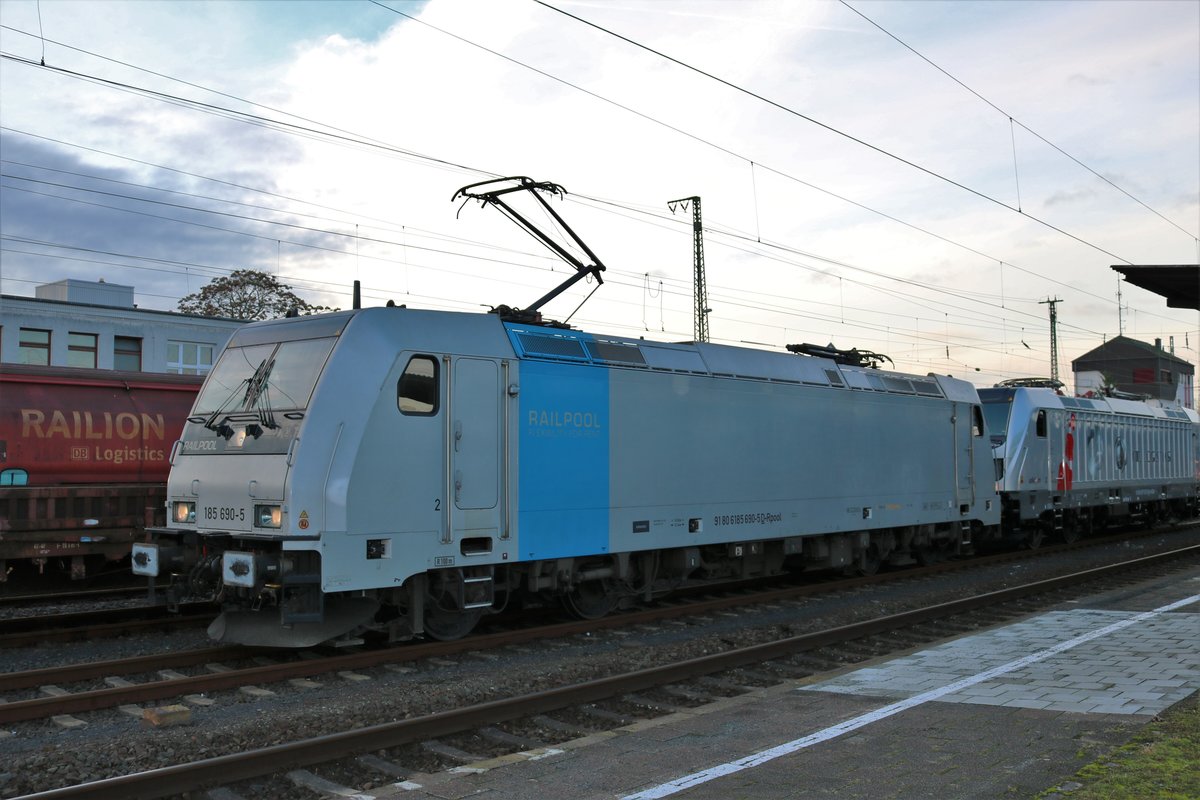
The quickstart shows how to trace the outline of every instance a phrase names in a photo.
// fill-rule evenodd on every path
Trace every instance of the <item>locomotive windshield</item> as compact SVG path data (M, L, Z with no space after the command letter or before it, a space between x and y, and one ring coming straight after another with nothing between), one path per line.
M1014 391L1010 389L980 389L979 396L982 401L984 414L988 433L992 441L997 444L1005 440Z
M194 414L207 414L303 410L307 405L318 378L336 338L321 338L227 348L206 380L195 407Z

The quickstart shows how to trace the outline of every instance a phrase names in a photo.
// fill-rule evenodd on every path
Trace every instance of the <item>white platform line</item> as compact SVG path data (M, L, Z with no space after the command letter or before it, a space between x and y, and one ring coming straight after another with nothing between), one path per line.
M660 785L626 796L621 800L649 800L666 797L717 778L751 768L822 742L830 740L901 712L1043 660L1093 640L1140 623L1157 616L1200 601L1200 595L1194 595L1150 611L1142 612L1078 636L1046 649L875 710L806 736L748 756L694 773Z

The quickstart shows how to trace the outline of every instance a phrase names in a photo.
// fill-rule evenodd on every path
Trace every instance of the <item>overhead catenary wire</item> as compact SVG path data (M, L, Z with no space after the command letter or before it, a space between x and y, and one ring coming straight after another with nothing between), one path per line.
M56 67L45 67L68 75L189 107L205 112L241 120L252 124L274 127L303 136L327 137L350 144L382 148L386 152L496 178L497 173L426 155L385 143L358 138L346 132L333 133L221 107L127 84ZM717 144L517 60L452 33L375 0L371 0L374 4L450 37L556 81L647 120L737 158L750 162L749 158ZM1000 260L978 250L860 203L774 168L758 163L759 167L885 218L990 260ZM1113 302L1110 298L1083 290L1058 280L1019 266L1009 261L1011 267L1072 290L1085 293L1105 302ZM258 104L185 81L179 82L253 105ZM171 78L160 73L113 60L117 63L161 77ZM30 60L0 52L0 57L31 64ZM71 48L92 55L89 51Z
M911 279L894 276L852 265L840 260L832 259L777 243L766 241L758 241L751 235L715 228L711 228L705 225L706 232L714 233L761 245L769 248L823 261L832 265L860 271L883 279L911 285L946 294L959 299L972 299L968 294L917 282ZM583 198L599 203L604 203L624 207L614 201L599 199L576 194L575 199ZM1069 289L1104 300L1105 298L1063 283ZM629 210L644 214L657 215L657 212L629 208ZM1100 332L1080 328L1099 337ZM669 217L659 216L660 219L669 220ZM1030 314L1031 317L1040 318L1040 315Z
M942 288L898 278L894 276L887 275L853 266L841 261L830 259L819 255L791 249L791 252L808 257L817 259L846 268L858 269L872 275L889 280L896 280L905 283L909 283L915 286L920 286L928 290L944 293L957 298L961 298L965 296L963 292L952 292ZM669 217L663 217L658 209L642 209L636 208L629 204L621 204L614 201L602 201L592 198L596 202L603 203L609 206L620 207L625 208L636 213L645 213L671 223L676 222ZM129 182L115 181L94 176L89 176L96 180L100 180L114 182L123 185L129 185L140 186L143 188L151 188ZM173 194L180 194L185 196L198 197L206 197L195 193L183 192L176 192L173 190L156 190L157 191L167 191ZM288 225L291 227L306 230L310 230L316 232L316 229L305 226L292 225L288 223L278 223ZM184 207L190 210L199 211L203 211L211 213L226 213L191 207ZM129 199L140 199L145 202L162 202L141 198L135 198L125 195L117 195ZM338 232L324 231L319 232L337 236ZM238 205L262 208L251 204L235 203ZM785 246L769 243L765 245L780 248ZM735 236L738 234L732 232L726 231L727 235ZM230 216L239 217L247 219L252 219L235 214ZM62 173L65 171L51 169L51 171ZM98 191L90 189L80 189L83 191ZM265 222L265 220L260 220L256 219L253 221ZM79 174L66 172L65 174ZM712 232L716 229L708 229ZM393 244L395 242L384 242Z
M577 15L554 6L544 0L532 0L536 3L579 22L696 73L832 133L989 202L1016 213L1077 242L1127 264L1134 264L1130 260L1034 215L1024 212L1019 208L931 169L774 100L614 31Z
M202 85L58 41L45 39L56 46L206 92L301 121L325 130L294 123L289 123L231 109L85 73L40 63L40 67L73 76L79 79L107 85L121 90L158 98L165 102L193 106L219 116L234 115L258 124L272 123L291 127L299 131L359 142L475 174L501 177L496 173L418 153L404 150L379 140L365 138L330 124L314 120ZM0 53L0 57L19 63L32 64L31 60L8 53ZM31 34L0 23L0 29L26 35Z
M170 208L208 214L257 223L281 226L292 230L344 238L353 238L356 250L361 242L403 247L403 243L371 236L363 236L360 232L334 231L277 220L267 220L240 214L203 208L148 198L141 198L131 195L82 187L74 187L64 184L22 177L23 181L61 188L67 188L87 193L162 206ZM863 272L877 278L899 282L927 290L946 294L957 299L977 300L962 293L886 274L822 257L769 242L756 242L759 246L773 248L790 254L819 259L838 266ZM22 187L9 186L8 188L103 207L125 212L151 216L160 219L194 225L193 221L159 215L149 215L145 212L123 207L114 207L43 192L38 192ZM412 245L414 249L435 253L460 256L500 264L521 265L513 261L466 254L456 251ZM204 226L212 229L253 236L275 242L278 248L281 239L274 233L257 234L218 226ZM314 243L289 240L290 245L324 250L335 253L344 254L344 250L334 247L323 247ZM734 233L713 230L712 233L749 240L749 236L740 236ZM851 281L869 288L878 288L858 281ZM792 263L807 269L814 268ZM658 216L665 221L672 218ZM888 294L896 296L894 289ZM192 194L188 193L171 192L175 194ZM2 177L14 178L10 174ZM917 298L909 296L911 302ZM744 252L758 252L753 249ZM130 185L129 181L120 183ZM918 302L923 307L929 308Z
M1176 223L1110 179L1025 124L1013 118L1013 116L900 38L845 0L838 0L847 8L880 31L983 102L1008 119L1010 126L1019 126L1025 131L1141 206L1186 235L1196 240L1197 233L1189 231ZM1015 137L1014 139L1014 163L1015 161Z
M332 252L343 252L334 248L327 248ZM308 243L296 243L302 246L312 246ZM939 290L935 287L927 287L925 288L930 288L935 290L938 291L946 291L944 290ZM894 297L895 292L890 292L889 295L893 295ZM266 236L268 237L263 237L266 238L271 239L272 237L270 236ZM813 254L803 254L802 252L802 255L807 255L811 256ZM869 284L863 284L871 288ZM264 220L254 220L262 222ZM324 233L329 233L326 231L321 231ZM277 242L279 241L274 239L272 239ZM238 215L232 215L235 216L240 216ZM637 210L639 209L635 209L633 210ZM798 266L802 266L804 265L800 265Z
M302 231L332 236L348 236L347 232L322 229L276 220L265 220L244 215L145 198L83 187L74 187L69 185L7 174L0 176L35 183L120 198L127 200L149 203L196 212L212 214L263 223L268 223ZM946 294L957 299L975 300L966 293L955 291L881 273L815 254L801 251L777 243L767 242L757 239L756 243L762 246L783 250L793 254L817 259L844 268L860 271L878 278L917 286L927 290ZM234 205L279 213L283 212L244 202L219 199L195 193L161 189L127 181L117 181L106 178L50 168L45 168L49 171L134 187L164 192L171 194L230 203ZM354 236L356 245L363 240L378 244L397 245L397 242L376 237L364 236L356 232ZM750 236L740 236L733 232L707 228L709 232L749 240ZM448 251L438 248L423 247L419 245L412 245L414 249L443 253L458 254L458 251ZM489 259L463 254L467 257L493 261L497 263L515 263L501 259ZM489 245L458 238L454 241L485 247ZM595 202L618 206L614 201L601 201L594 198L586 198ZM652 213L650 209L644 211L628 206L624 207L637 213ZM24 166L37 169L43 169L34 165L22 164ZM657 216L665 221L673 221L670 217ZM1087 330L1098 337L1100 332ZM527 256L535 256L539 254L521 253ZM554 261L551 257L543 255L541 257ZM872 288L870 284L861 284ZM514 253L521 251L507 250ZM3 163L19 163L8 161ZM751 250L745 252L757 252Z
M779 311L783 312L787 310L785 309L779 309ZM760 305L754 306L757 307L761 307L761 302ZM335 252L339 252L335 250L337 249L335 249L334 253Z
M488 173L485 172L481 174L491 174L493 173ZM418 154L416 157L420 158L421 156ZM753 164L755 162L749 162ZM1030 273L1033 274L1037 274L1035 273ZM1041 277L1045 277L1043 276L1038 276ZM1106 298L1101 298L1104 299L1108 299ZM808 254L806 255L810 255L812 254Z
M365 215L358 211L351 212L309 200L298 198L261 188L213 177L66 141L0 125L0 131L6 131L68 147L109 157L263 196L343 215L358 221L370 221L376 228L401 232L418 237L459 243L491 250L534 256L538 255L504 246L440 232L431 231L411 226L397 225L393 222ZM0 163L16 165L47 172L69 175L95 181L133 187L150 191L182 196L301 217L306 217L336 223L347 223L346 219L336 219L294 210L285 210L237 200L166 188L52 167L2 159Z
M730 156L756 165L760 168L854 206L991 261L1001 261L997 257L839 194L797 177L783 170L773 168L731 149L604 96L557 76L387 5L379 0L369 0L374 4L437 32L566 86ZM1007 258L1006 262L1013 268L1072 290L1087 294L1106 303L1113 303L1111 298L1072 286L1065 282L1023 267ZM1127 264L1132 262L1064 231L1059 231L1066 236ZM575 16L537 0L533 1L569 16ZM1011 210L1017 210L999 201L993 201ZM592 23L579 19L583 23L597 27ZM1021 215L1040 222L1026 214ZM872 149L880 149L869 144Z

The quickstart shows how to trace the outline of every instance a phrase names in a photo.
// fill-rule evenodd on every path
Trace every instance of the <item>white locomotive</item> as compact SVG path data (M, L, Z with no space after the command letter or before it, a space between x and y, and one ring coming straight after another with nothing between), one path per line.
M168 488L168 524L133 549L134 573L172 576L171 598L210 598L224 607L209 633L225 641L297 647L373 631L393 641L420 634L446 639L466 634L482 615L528 598L558 601L581 618L601 616L626 599L649 598L686 583L773 574L790 569L875 568L962 553L976 541L1002 536L996 463L1025 477L1038 452L1018 433L1027 421L1012 394L1003 455L995 461L979 395L971 384L951 377L879 371L874 355L801 345L793 355L702 343L662 343L590 334L541 321L536 308L586 274L600 279L601 264L585 265L551 244L578 269L572 279L523 312L504 307L480 315L377 307L258 323L239 328L207 379L173 455ZM1194 416L1169 422L1190 431L1172 440L1173 465L1191 464L1190 478L1165 498L1196 507L1196 421ZM1021 477L1013 516L1022 535L1058 520L1051 507L1071 494L1037 495L1027 504ZM528 189L555 216L537 193L561 188L519 179L494 190L460 193L498 206L550 246L550 242L505 203L505 194ZM1011 465L1016 453L1028 453L1019 469Z

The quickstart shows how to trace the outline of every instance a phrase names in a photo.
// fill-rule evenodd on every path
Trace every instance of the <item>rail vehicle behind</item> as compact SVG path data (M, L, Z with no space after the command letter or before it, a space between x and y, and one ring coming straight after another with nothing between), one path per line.
M1003 497L1003 528L1013 537L1036 543L1049 533L1058 534L1069 541L1118 521L1156 522L1200 515L1200 419L1194 410L1118 398L1065 397L1046 387L1000 387L979 390L998 464L998 488Z
M168 484L169 524L133 550L135 573L174 576L173 598L212 598L225 609L209 633L223 640L301 646L373 629L397 640L423 632L441 639L464 634L482 614L529 599L561 601L579 617L600 616L625 598L652 596L686 582L770 574L786 569L873 568L958 553L978 537L995 535L1001 514L991 450L977 393L969 383L942 376L914 376L837 363L830 359L707 344L657 343L505 321L499 316L385 307L250 324L236 332L205 384L183 431Z
M0 366L0 582L21 562L28 562L40 570L60 568L75 578L85 577L89 567L124 558L147 525L164 524L164 504L170 452L199 389L200 377L120 371L4 364Z

